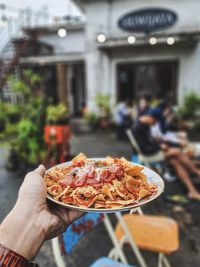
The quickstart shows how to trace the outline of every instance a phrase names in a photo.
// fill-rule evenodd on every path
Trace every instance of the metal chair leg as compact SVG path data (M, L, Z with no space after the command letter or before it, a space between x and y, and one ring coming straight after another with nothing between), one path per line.
M164 254L163 257L163 265L166 267L171 267L171 265L166 256Z
M128 227L127 226L121 214L122 213L116 213L116 216L122 227L124 231L128 241L129 241L131 247L134 252L137 259L141 267L147 267L147 265L140 251L132 237Z
M66 265L62 256L60 249L58 237L57 237L53 239L52 240L52 246L54 257L56 264L57 267L66 267Z
M112 241L114 246L116 249L120 259L123 263L128 263L128 262L124 253L120 245L120 243L115 235L115 233L112 226L107 214L105 214L104 221L105 226Z
M158 267L162 267L163 265L163 255L164 257L163 253L159 253L158 256Z

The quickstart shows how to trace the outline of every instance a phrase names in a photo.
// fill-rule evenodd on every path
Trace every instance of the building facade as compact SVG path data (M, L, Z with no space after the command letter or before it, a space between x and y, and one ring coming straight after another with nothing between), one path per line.
M57 34L59 27L51 28L39 35L39 41L50 44L54 49L54 54L47 56L28 57L20 59L22 64L38 64L46 66L56 65L58 85L59 99L65 98L69 102L71 111L75 113L80 109L82 104L86 103L90 109L95 109L94 98L97 92L110 94L112 105L126 97L135 102L142 93L147 93L157 97L171 96L175 103L181 104L186 93L192 91L200 94L200 18L199 14L200 6L200 0L154 0L150 1L146 0L76 0L75 2L81 7L86 19L81 22L63 25L67 30L68 34L64 38L60 38Z

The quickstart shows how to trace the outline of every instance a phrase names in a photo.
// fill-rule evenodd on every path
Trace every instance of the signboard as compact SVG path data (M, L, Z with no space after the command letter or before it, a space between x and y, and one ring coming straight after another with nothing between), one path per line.
M120 18L118 22L118 25L122 30L130 32L151 32L153 31L165 29L175 24L177 20L177 16L175 12L168 9L160 8L149 8L147 9L143 9L132 12L129 13Z

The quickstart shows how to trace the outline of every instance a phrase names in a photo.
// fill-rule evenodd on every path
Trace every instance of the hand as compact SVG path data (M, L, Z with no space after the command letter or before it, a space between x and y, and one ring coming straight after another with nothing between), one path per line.
M163 151L166 152L168 150L168 146L166 144L162 143L160 146Z
M43 178L45 171L44 166L40 165L37 169L27 174L19 191L19 194L17 202L14 208L1 225L0 230L0 243L5 246L24 256L25 257L30 259L34 257L45 240L52 238L65 231L68 225L81 216L80 212L65 209L51 203L47 203L46 195L47 196L45 183Z
M52 238L58 235L66 230L67 226L73 222L73 221L81 216L81 213L79 212L60 207L58 205L51 203L47 203L47 198L46 200L47 195L45 183L43 178L45 171L44 166L40 165L37 169L27 174L23 183L19 191L19 195L18 200L23 207L27 202L29 207L34 211L36 223L41 227L44 235L45 240Z

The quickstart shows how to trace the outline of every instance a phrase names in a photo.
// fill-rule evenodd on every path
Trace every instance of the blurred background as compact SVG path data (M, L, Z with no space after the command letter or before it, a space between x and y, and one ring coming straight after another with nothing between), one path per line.
M199 239L200 221L199 217L200 157L200 19L199 15L200 5L199 0L73 0L34 0L26 1L8 0L0 4L0 184L0 222L4 218L15 202L18 190L25 173L41 163L48 167L68 160L81 151L89 157L122 156L137 163L145 163L140 160L144 152L137 149L127 135L127 129L132 129L138 124L140 116L150 113L156 115L159 130L152 130L152 137L179 149L197 168L196 173L188 172L189 178L194 185L198 196L195 200L188 197L187 189L182 183L176 168L169 166L166 159L158 169L165 180L166 188L162 196L154 202L144 207L144 213L152 215L165 215L175 219L179 226L180 248L168 257L173 266L198 266L200 259L200 243ZM70 266L88 267L96 258L107 255L111 244L103 225L99 225L92 233L86 235L70 256L66 257L66 263ZM53 256L50 242L46 242L36 260L42 266L56 266ZM130 264L139 266L128 245L126 251ZM150 266L155 266L155 256L149 252L144 252ZM98 249L93 246L94 242L98 242ZM148 160L145 165L152 165Z

